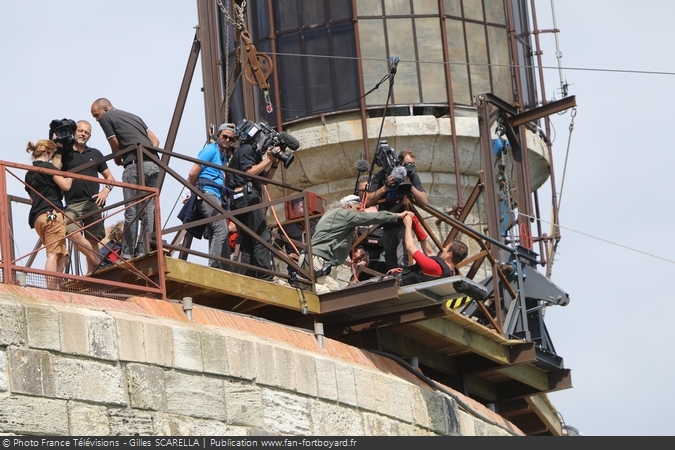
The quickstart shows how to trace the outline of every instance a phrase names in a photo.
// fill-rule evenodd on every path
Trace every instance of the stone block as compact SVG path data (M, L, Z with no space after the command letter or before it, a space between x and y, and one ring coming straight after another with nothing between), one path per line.
M274 365L276 385L282 389L290 391L296 390L296 377L295 352L291 350L279 347L274 347Z
M382 414L397 418L397 413L396 408L403 407L404 400L401 398L401 402L397 403L397 395L390 388L394 382L392 378L377 372L372 372L370 375L372 379L374 402L374 410ZM399 392L398 397L402 397L403 392ZM408 404L407 406L408 410L410 407Z
M167 367L171 367L173 363L173 335L170 327L159 322L151 321L145 321L143 325L143 341L145 349L145 361L149 363Z
M88 338L88 352L89 356L99 359L115 361L119 360L119 352L115 322L113 318L104 313L96 311L92 311L87 315Z
M227 353L227 345L228 339L226 336L209 331L201 333L201 346L203 366L203 372L221 375L230 375Z
M227 417L227 422L234 425L240 425L258 428L262 428L264 424L264 410L263 406L261 388L247 383L227 380L223 382Z
M4 352L0 350L0 392L7 392L8 388L8 382L6 374L6 357Z
M467 422L467 430L470 434L472 431L474 436L488 436L488 428L487 423L481 421L473 420L469 420L473 418L471 416L465 413L464 418L460 418L460 423ZM473 423L473 427L469 426ZM468 421L466 416L468 416Z
M357 396L356 382L353 367L342 363L336 363L335 366L336 379L337 383L338 399L339 403L354 406L358 406L359 404Z
M374 379L374 373L360 368L354 368L354 375L357 399L359 408L371 411L379 411L375 390Z
M321 358L314 358L317 381L317 396L325 400L338 401L338 394L336 374L336 367L335 363L329 360Z
M325 436L360 436L364 434L364 427L361 414L355 409L317 400L310 400L310 405L311 423L313 424L312 435Z
M54 375L55 397L61 398L117 405L127 405L127 399L125 393L124 381L121 367L94 361L54 357L52 361Z
M276 375L276 371L274 359L275 349L273 345L267 344L257 344L256 349L257 370L256 383L260 385L277 386Z
M421 388L417 386L410 386L411 393L411 397L412 413L413 423L421 427L425 428L429 428L430 421L426 403Z
M154 434L161 436L247 436L247 427L232 426L218 421L192 418L184 416L161 413L155 413L153 420ZM207 439L207 445L211 440Z
M111 311L110 314L115 320L116 329L119 354L120 361L146 362L144 343L144 330L143 321L141 317Z
M258 360L256 357L258 344L246 339L241 339L236 337L228 336L226 342L226 354L230 375L234 377L248 380L252 380L258 376Z
M19 345L24 345L25 341L25 324L24 309L22 305L18 303L0 300L0 346Z
M69 435L68 425L67 402L63 400L50 399L42 397L12 395L8 397L0 397L0 432L8 434L29 435Z
M115 436L148 436L154 434L153 423L153 417L151 413L134 410L122 409L114 409L109 412L110 435Z
M311 422L308 399L294 394L264 389L262 391L262 397L264 409L264 429L274 433L296 435L307 435L311 433L310 424Z
M88 355L89 351L89 333L87 317L81 310L70 309L61 309L59 312L60 336L61 352L76 355Z
M69 435L73 436L106 436L110 434L109 420L106 407L71 401L68 404L68 417L70 425Z
M173 366L178 369L182 369L194 372L202 372L204 367L202 360L202 354L200 334L197 330L178 326L172 327L173 339L173 353L174 359Z
M317 388L317 375L315 365L315 357L301 353L294 353L295 363L295 368L297 392L313 397L317 396L318 391Z
M409 423L413 423L413 411L412 413L413 398L411 392L411 385L408 383L396 377L386 377L386 386L388 393L388 410L387 414L401 421Z
M456 401L443 393L437 392L425 394L425 399L429 414L431 431L440 435L459 435L460 431L458 416L459 412Z
M45 351L24 349L13 347L8 348L9 365L9 369L12 391L15 393L20 393L38 396L55 397L55 389L54 374L51 354Z
M404 423L399 423L399 430L401 436L431 436L428 430L412 424Z
M51 350L60 351L60 341L58 312L53 308L44 306L32 305L27 305L25 310L26 318L26 327L28 343L29 347Z
M129 398L131 407L140 409L163 410L167 407L164 378L164 371L159 367L130 363L125 367Z
M370 413L363 413L364 433L365 436L397 436L402 435L399 422L384 416Z
M360 120L354 120L350 121L346 121L337 123L339 138L340 142L344 142L361 141L363 137L363 129Z
M164 373L164 381L166 389L167 407L167 412L201 418L213 419L226 421L226 413L222 380L211 378L201 375L195 375L172 371Z

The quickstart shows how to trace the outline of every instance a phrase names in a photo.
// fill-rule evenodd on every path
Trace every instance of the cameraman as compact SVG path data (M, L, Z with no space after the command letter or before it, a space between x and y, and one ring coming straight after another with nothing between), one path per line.
M279 147L264 149L260 152L255 145L247 142L242 144L237 140L234 147L234 152L229 161L228 166L230 168L271 179L279 165L279 160L274 153L281 151ZM227 187L234 191L231 202L232 210L241 209L261 203L262 193L262 182L232 173L226 177ZM243 230L238 228L241 262L272 271L272 252ZM235 216L250 229L264 240L270 243L271 235L267 227L264 209L259 209ZM246 269L240 269L242 274L273 282L277 280L272 274ZM263 158L263 152L267 154L267 158Z
M70 239L76 247L86 257L88 274L92 272L100 262L99 242L106 236L105 227L100 210L113 188L109 183L99 191L99 184L73 178L71 189L64 193L66 206L65 213L70 219L66 226L66 234L70 235ZM115 181L114 177L108 167L107 163L103 161L84 170L77 169L87 163L105 158L99 150L86 145L90 138L92 129L91 124L85 120L81 120L76 123L74 134L64 140L56 138L55 130L50 127L50 138L56 142L58 148L52 160L54 166L64 171L77 173L93 177L98 177L100 173L106 181ZM92 225L82 232L79 228L85 226Z
M390 198L401 197L396 188L403 182L408 182L412 185L409 192L396 202L385 202L379 205L379 210L401 210L405 197L411 197L417 205L426 206L428 202L428 198L421 181L415 170L415 153L409 149L404 149L398 156L399 163L406 171L405 180L396 179L392 174L386 174L383 169L375 175L370 186L366 207L374 206L383 198ZM389 270L399 267L408 267L408 255L404 244L405 228L402 224L383 225L382 243L385 253L385 259Z

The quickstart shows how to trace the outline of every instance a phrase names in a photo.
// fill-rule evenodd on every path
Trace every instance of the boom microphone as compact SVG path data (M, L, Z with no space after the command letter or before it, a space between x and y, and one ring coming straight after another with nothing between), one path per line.
M285 132L280 132L279 135L279 141L287 147L291 149L293 151L297 150L300 146L300 142L295 138L291 135Z
M396 56L391 56L390 59L390 73L393 74L391 75L396 74L397 70L398 63L400 62L400 57Z
M359 172L367 172L369 169L369 163L364 159L359 159L356 163L356 170Z

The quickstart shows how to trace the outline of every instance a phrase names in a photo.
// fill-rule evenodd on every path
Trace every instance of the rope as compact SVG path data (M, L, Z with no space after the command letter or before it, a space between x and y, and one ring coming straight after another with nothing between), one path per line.
M571 121L569 127L569 133L568 142L565 159L561 184L560 192L558 200L558 204L557 206L559 212L560 208L562 198L564 185L566 174L571 143L572 134L574 130L574 121L577 113L577 109L578 108L574 107L571 112Z
M558 217L559 217L560 208L563 192L566 175L571 143L572 134L574 130L574 122L577 112L576 106L571 110L571 121L569 127L569 133L564 165L560 191L558 199L557 209ZM551 278L555 254L556 254L558 242L551 241L549 244L549 262L547 266L546 274L547 278ZM555 234L555 226L552 224L550 233L553 237ZM552 222L555 218L554 213L552 210Z
M675 265L675 261L637 249L599 237L570 228L548 222L544 220L538 219L545 223L546 223L558 228L562 229L578 234L600 241L631 251L656 259L670 263ZM533 216L530 216L519 212L519 215L533 220L537 219Z

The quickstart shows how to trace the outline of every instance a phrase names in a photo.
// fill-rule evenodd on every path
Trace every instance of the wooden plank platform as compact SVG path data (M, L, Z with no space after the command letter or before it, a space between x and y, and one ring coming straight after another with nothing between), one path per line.
M165 256L164 259L167 297L171 299L181 299L185 297L192 297L194 303L226 310L247 313L266 306L273 306L300 312L304 309L310 314L316 314L320 312L319 298L314 293L266 281ZM157 256L154 252L139 258L101 269L91 276L93 285L95 279L104 279L142 286L148 283L143 277L158 281ZM129 289L117 289L116 294L139 295L138 289L134 287ZM85 281L72 282L72 289L80 291L87 288Z

